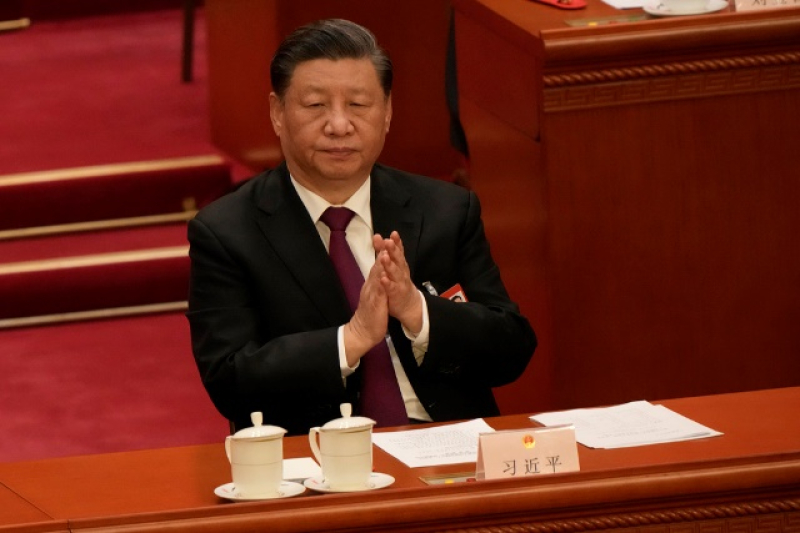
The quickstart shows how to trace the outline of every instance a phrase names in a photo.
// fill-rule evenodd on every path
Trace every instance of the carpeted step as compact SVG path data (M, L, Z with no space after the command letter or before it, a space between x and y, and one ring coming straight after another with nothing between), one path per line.
M229 191L232 186L230 165L222 158L216 155L161 160L14 174L0 176L0 230L5 230L144 216L179 213L198 209Z
M185 302L188 292L189 264L185 222L164 225L90 232L16 240L0 241L0 327L14 325L16 319L96 310L181 302Z

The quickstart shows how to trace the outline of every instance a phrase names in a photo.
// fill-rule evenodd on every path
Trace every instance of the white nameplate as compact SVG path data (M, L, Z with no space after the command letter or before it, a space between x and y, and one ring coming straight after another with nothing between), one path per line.
M800 0L735 0L736 12L744 11L796 7L800 7Z
M476 475L476 479L507 479L546 474L580 471L574 425L558 426L483 433L479 435Z

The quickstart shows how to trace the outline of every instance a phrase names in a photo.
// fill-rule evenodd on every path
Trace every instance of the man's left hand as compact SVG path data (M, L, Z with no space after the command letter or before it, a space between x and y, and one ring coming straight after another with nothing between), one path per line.
M376 260L381 262L383 266L383 272L381 276L381 282L387 294L389 315L397 318L406 329L415 334L419 333L422 328L422 304L419 294L410 277L410 270L406 261L402 241L397 231L393 231L388 239L384 239L379 235L373 235L373 244L377 255Z

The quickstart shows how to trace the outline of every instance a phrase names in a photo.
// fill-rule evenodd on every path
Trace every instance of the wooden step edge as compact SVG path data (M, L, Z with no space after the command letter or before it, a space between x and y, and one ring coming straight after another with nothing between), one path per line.
M23 185L35 183L52 182L101 177L105 176L112 177L126 174L161 171L227 164L224 158L218 155L202 155L167 159L130 162L39 171L0 175L0 187L6 187Z
M0 275L10 275L58 270L101 266L148 261L188 257L189 245L178 246L96 254L66 257L0 264Z
M24 17L19 19L11 20L0 21L0 32L7 31L11 31L25 29L29 27L31 23L30 18Z
M188 302L180 301L122 307L63 313L17 318L0 319L0 330L25 327L39 326L82 321L105 319L150 314L185 311L188 309Z
M183 212L114 219L91 221L12 229L8 230L0 230L0 242L18 239L41 237L85 232L159 225L180 222L189 222L197 213L197 209L191 209Z

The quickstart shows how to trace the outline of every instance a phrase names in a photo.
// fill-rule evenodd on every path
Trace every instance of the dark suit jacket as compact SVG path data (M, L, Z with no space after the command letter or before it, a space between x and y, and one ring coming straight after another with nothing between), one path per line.
M265 423L279 425L295 435L339 416L339 403L350 401L358 412L358 371L343 384L339 366L336 329L351 318L348 303L313 221L296 193L285 165L255 177L237 190L204 208L189 225L191 280L188 314L194 354L203 382L215 405L237 428L249 426L249 412L263 411ZM491 388L512 382L523 372L537 344L531 327L508 296L484 235L477 196L458 186L376 165L372 172L371 201L374 230L384 236L397 229L402 239L413 282L419 287L428 280L440 293L460 282L470 302L461 304L425 293L430 316L430 343L422 365L415 364L410 343L396 320L390 319L389 330L404 368L419 399L434 420L439 421L498 415Z

